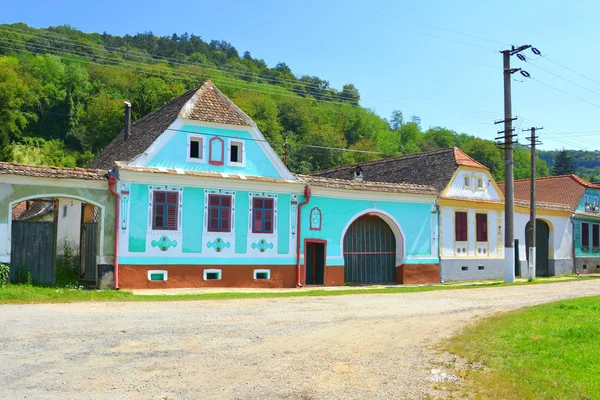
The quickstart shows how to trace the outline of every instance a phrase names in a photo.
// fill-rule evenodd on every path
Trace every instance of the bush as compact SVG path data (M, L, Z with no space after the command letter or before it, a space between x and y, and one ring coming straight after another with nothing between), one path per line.
M17 283L26 284L30 285L33 284L33 277L31 272L28 267L21 265L18 270L16 280Z
M0 287L3 286L8 283L9 279L10 269L7 265L0 263Z

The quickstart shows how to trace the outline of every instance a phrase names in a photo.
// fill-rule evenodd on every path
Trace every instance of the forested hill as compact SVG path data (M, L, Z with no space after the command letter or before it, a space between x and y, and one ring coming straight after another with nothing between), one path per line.
M501 152L493 143L443 127L423 128L418 117L405 118L401 111L396 111L387 119L361 106L359 90L349 82L341 88L331 88L327 80L314 76L296 76L284 61L272 66L247 51L242 54L230 43L218 40L205 41L199 36L187 34L158 37L149 32L121 37L107 34L85 33L68 26L33 29L24 24L0 25L0 160L62 166L83 166L121 131L123 123L123 99L132 101L134 119L149 113L175 97L209 79L254 119L275 150L282 155L284 140L289 143L289 168L296 172L304 172L381 157L425 151L441 147L458 146L479 161L488 166L497 179L503 180L503 161ZM529 173L529 155L526 149L515 149L515 178L526 178ZM538 175L544 176L550 174L546 162L539 161ZM330 148L340 148L360 151L343 151Z
M567 153L571 158L572 163L575 168L577 175L591 182L600 182L600 151L567 150ZM538 151L539 157L547 163L550 168L554 165L554 160L558 152L559 151Z

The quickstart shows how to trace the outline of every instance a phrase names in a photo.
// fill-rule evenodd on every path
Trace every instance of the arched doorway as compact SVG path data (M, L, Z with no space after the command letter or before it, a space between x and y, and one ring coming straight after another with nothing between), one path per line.
M549 244L550 230L548 224L544 221L536 218L536 276L549 276ZM529 263L530 233L531 225L529 221L525 227L526 251L527 260Z
M396 236L386 221L376 215L368 214L357 218L348 228L343 239L344 273L344 280L348 283L387 283L396 281Z

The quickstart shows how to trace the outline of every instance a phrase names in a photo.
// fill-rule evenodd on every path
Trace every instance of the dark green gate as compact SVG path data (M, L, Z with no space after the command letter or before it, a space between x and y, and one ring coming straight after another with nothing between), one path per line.
M42 284L55 284L55 261L56 259L55 248L56 231L54 222L37 222L12 220L11 247L10 278L12 282L26 280L29 275L33 283Z
M550 232L548 224L542 220L536 219L536 275L541 277L549 275L549 236ZM528 222L525 229L525 233L527 254L527 259L529 263L530 231L530 222Z
M348 229L344 237L343 251L345 268L344 273L345 282L352 283L386 283L395 282L396 278L395 274L396 244L395 235L387 223L377 216L365 215L355 220Z
M91 223L82 223L81 228L80 255L80 279L87 281L96 281L96 261L98 237L98 222L93 222Z
M307 241L305 247L306 282L307 285L324 285L325 251L325 242Z

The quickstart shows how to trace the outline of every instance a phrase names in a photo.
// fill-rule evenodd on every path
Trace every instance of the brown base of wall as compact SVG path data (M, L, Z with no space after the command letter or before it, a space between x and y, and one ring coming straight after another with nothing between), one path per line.
M180 288L207 287L277 288L296 287L296 270L295 265L271 266L263 267L259 266L207 265L171 265L167 266L151 265L119 265L119 286L123 289ZM163 270L168 272L167 281L150 281L147 273L151 270ZM204 269L221 269L221 280L204 280ZM270 279L254 280L254 269L270 269Z
M267 288L292 288L296 286L296 265L263 266L235 265L171 265L167 266L149 265L119 265L119 286L123 289L145 289L211 287ZM438 283L440 279L439 264L404 264L396 268L396 281L401 284L421 284ZM324 286L339 286L344 285L344 266L325 266ZM158 270L167 271L167 281L152 281L147 278L149 270ZM221 269L221 280L204 280L204 273L205 269ZM254 269L270 269L270 279L254 279ZM305 285L303 265L301 271L301 284Z
M440 271L439 264L403 264L396 268L396 281L401 284L431 284L440 282Z

